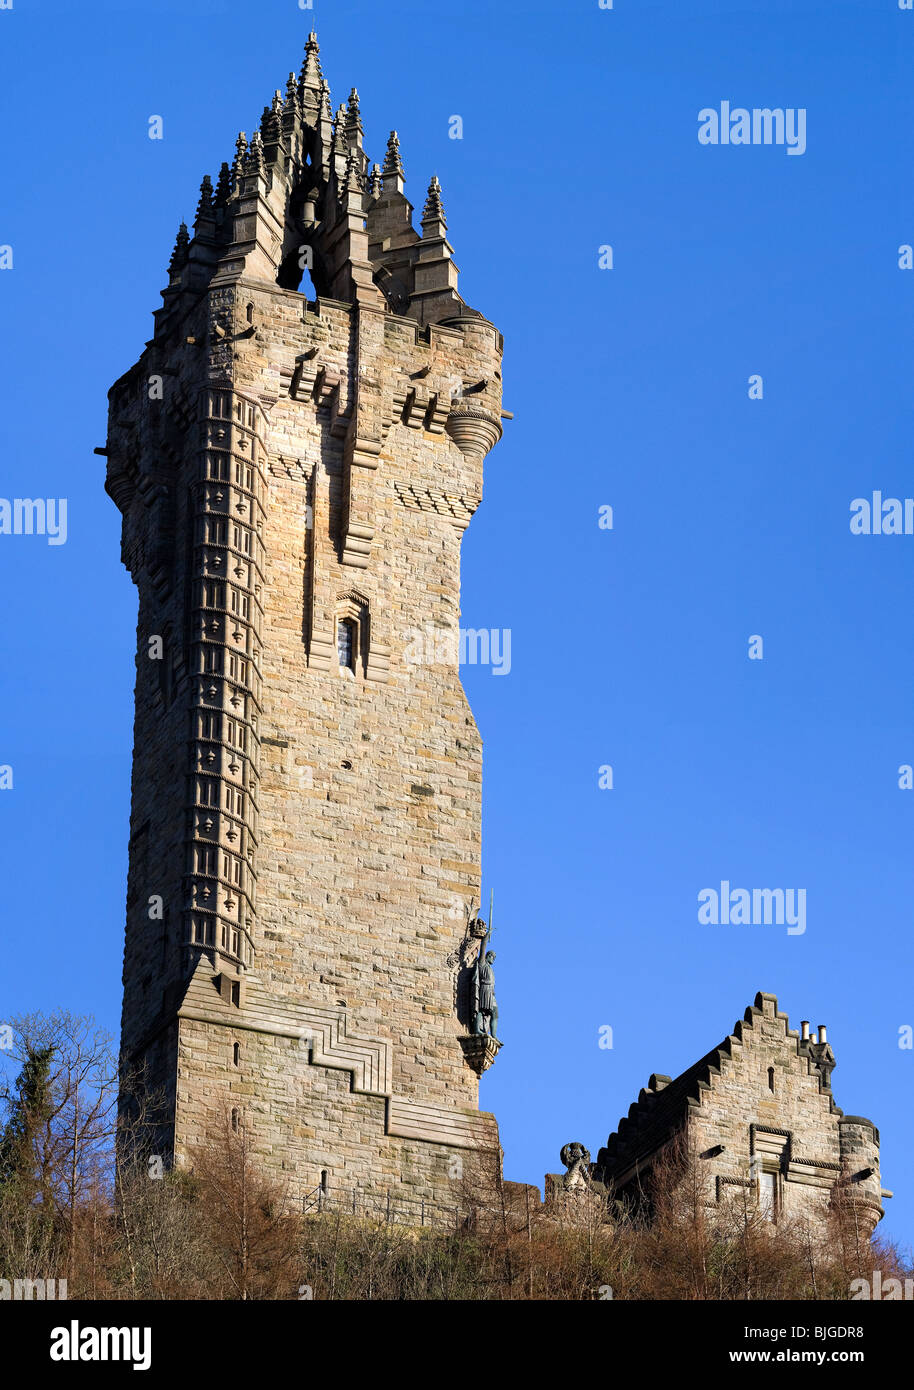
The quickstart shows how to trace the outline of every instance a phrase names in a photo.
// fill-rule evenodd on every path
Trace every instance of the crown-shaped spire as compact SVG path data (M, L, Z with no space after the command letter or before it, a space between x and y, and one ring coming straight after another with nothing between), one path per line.
M385 191L403 192L405 181L405 176L400 154L398 133L393 129L390 134L387 144L384 164L382 171L382 177Z
M288 75L284 105L284 109L285 113L294 113L298 107L299 99L298 84L294 72L290 72Z

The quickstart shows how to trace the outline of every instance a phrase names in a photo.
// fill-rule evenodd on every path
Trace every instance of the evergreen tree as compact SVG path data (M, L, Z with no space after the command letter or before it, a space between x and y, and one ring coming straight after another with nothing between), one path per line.
M36 1149L36 1139L42 1127L46 1125L53 1111L50 1074L53 1046L44 1046L28 1050L22 1070L16 1080L15 1091L7 1094L8 1108L7 1118L0 1139L0 1201L14 1193L31 1203L43 1187L43 1177Z

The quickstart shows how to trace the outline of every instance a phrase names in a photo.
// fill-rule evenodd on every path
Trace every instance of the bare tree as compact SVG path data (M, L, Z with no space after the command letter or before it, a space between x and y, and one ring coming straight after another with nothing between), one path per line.
M109 1034L93 1021L60 1010L49 1016L36 1013L12 1018L14 1041L9 1063L24 1070L39 1056L47 1059L46 1089L39 1122L29 1128L29 1160L34 1178L33 1191L25 1196L27 1211L19 1214L29 1232L39 1224L53 1227L58 1260L63 1242L63 1269L56 1265L58 1273L73 1281L81 1211L102 1198L111 1164L116 1116L116 1062ZM42 1237L42 1256L50 1259L50 1234L46 1228ZM8 1110L13 1098L8 1076L2 1094ZM12 1198L3 1203L9 1217ZM22 1253L31 1262L35 1252Z
M212 1135L193 1153L192 1173L199 1187L198 1199L207 1246L221 1270L227 1296L242 1299L283 1297L291 1292L298 1249L299 1221L291 1212L287 1191L259 1174L254 1157L252 1128L238 1110L226 1111Z

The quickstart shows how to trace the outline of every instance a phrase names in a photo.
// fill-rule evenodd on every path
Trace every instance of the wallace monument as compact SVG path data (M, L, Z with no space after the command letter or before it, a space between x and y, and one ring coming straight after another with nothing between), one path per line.
M122 555L140 593L122 1040L125 1058L166 1099L169 1157L186 1162L196 1140L225 1113L248 1126L259 1160L303 1193L321 1184L407 1189L418 1198L452 1200L454 1152L500 1150L494 1118L478 1110L478 1076L494 1059L492 966L474 967L486 933L479 915L482 744L454 663L406 660L415 630L458 631L461 536L481 500L483 460L502 433L500 332L461 297L438 178L431 178L416 231L396 131L379 166L366 155L357 91L334 114L313 33L302 63L213 182L204 177L192 232L181 225L151 342L110 393L107 490L123 514Z

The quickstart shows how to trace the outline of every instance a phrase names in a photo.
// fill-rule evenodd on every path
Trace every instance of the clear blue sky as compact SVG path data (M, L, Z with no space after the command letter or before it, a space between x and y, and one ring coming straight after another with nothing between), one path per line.
M882 1227L908 1244L914 1239L914 1053L898 1048L898 1028L912 1023L913 792L898 790L897 767L914 759L913 537L852 537L849 502L874 491L914 496L913 273L897 269L897 246L914 240L914 17L889 0L690 0L542 3L329 3L301 12L294 0L69 5L19 1L0 15L0 99L5 149L0 244L14 247L14 269L0 272L3 495L68 497L68 543L0 536L2 596L0 763L14 766L14 790L0 792L1 1014L62 1004L118 1026L134 672L135 592L119 560L119 514L102 489L107 390L149 337L179 219L193 217L201 175L215 173L300 57L314 19L335 106L357 85L372 158L396 126L414 204L438 172L465 296L505 332L505 406L517 415L488 463L484 504L464 539L464 625L512 629L511 675L470 667L464 681L485 740L485 895L495 885L502 1056L482 1085L483 1104L499 1115L508 1176L540 1183L567 1139L598 1149L653 1070L676 1074L725 1036L759 989L776 993L793 1021L827 1022L837 1058L836 1101L881 1127L884 1185L898 1190ZM734 105L806 108L808 149L700 146L696 113L727 99ZM807 929L699 925L696 894L725 878L735 886L806 888ZM165 140L147 139L149 115L164 116ZM764 661L748 660L749 635L764 637ZM614 790L598 790L600 765L613 765ZM747 398L752 373L764 376L764 400ZM614 506L614 530L597 528L602 504ZM464 139L447 138L451 115L463 116ZM613 245L614 270L598 269L603 244Z

